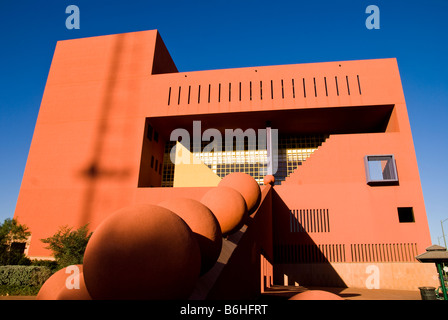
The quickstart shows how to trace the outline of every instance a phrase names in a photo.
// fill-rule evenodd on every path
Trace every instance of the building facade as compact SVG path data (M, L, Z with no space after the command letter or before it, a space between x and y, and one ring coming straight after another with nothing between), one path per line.
M415 259L431 242L409 120L396 59L331 62L187 72L178 72L157 30L62 41L57 43L42 101L14 216L32 232L28 254L31 258L49 258L51 254L40 240L52 235L63 225L77 227L87 224L92 231L111 213L130 204L155 203L178 195L198 199L230 172L245 172L254 177L264 191L263 177L272 172L277 180L269 192L270 218L263 223L270 240L259 254L258 267L264 286L272 283L310 285L415 289L420 285L434 284L435 267L418 263ZM239 145L236 139L226 139L227 130L242 133L245 138Z

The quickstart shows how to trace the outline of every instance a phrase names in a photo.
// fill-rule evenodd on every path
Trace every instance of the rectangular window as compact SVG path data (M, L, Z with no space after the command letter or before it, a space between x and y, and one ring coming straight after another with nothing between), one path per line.
M399 221L401 223L411 223L415 222L413 207L399 207L397 208Z
M365 166L367 182L370 185L394 185L398 184L398 179L395 160L393 155L369 155L365 157Z
M152 126L148 124L147 131L147 139L151 141L153 137L153 128Z

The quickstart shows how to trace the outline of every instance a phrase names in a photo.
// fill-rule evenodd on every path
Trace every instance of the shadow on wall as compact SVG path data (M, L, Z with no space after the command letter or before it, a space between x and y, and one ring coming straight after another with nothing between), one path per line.
M146 143L145 137L137 136L134 122L122 119L132 119L135 115L135 98L142 90L133 77L123 75L139 74L143 64L139 58L142 52L138 33L118 34L112 36L111 50L106 52L104 57L108 64L98 109L99 113L95 124L96 128L92 137L92 149L89 153L85 165L80 174L85 180L83 203L78 224L83 225L90 222L93 217L97 215L98 210L97 205L103 203L109 203L105 208L122 208L122 202L113 195L100 193L100 187L105 183L121 185L132 178L133 168L129 166L129 145L136 143L135 138L142 139ZM151 75L178 71L168 52L159 34L157 34ZM163 162L163 143L160 150L149 150L159 154L159 162ZM151 156L143 151L143 160L149 164ZM152 164L150 170L160 181L158 171L152 169ZM145 145L146 148L152 149L154 145ZM147 131L147 122L145 136Z
M91 154L91 159L89 163L81 173L86 178L86 185L83 202L82 213L80 217L80 223L84 224L90 221L92 213L92 208L96 195L97 186L98 180L106 176L120 179L128 176L129 172L124 171L120 172L104 171L101 165L101 157L103 153L105 145L105 140L108 130L108 118L112 110L113 98L118 79L117 77L120 59L124 48L124 35L116 35L109 66L107 81L104 88L100 110L100 114L97 126L96 134L94 138L93 148Z
M290 210L273 188L272 194L273 210L273 232L274 254L274 284L308 286L328 286L333 287L346 288L347 285L332 266L326 255L322 252L321 248L315 243L306 230L306 226L301 225L299 221L295 220L294 222L302 232L291 232L291 215ZM341 253L333 255L343 258L343 250L335 244L328 245L332 252L338 251Z

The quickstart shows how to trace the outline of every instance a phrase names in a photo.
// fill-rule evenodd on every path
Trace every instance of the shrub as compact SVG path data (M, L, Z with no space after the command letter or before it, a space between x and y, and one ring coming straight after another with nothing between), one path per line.
M31 265L34 266L43 266L49 268L52 273L54 273L59 270L59 268L57 262L54 260L32 260Z
M88 242L93 232L88 232L88 226L85 225L76 230L73 230L67 226L62 226L53 236L40 240L44 243L49 244L46 248L52 251L57 263L59 269L66 267L70 265L82 264L85 250Z
M9 265L7 266L0 266L0 285L5 286L25 286L32 287L30 286L38 287L42 286L45 281L52 275L51 271L48 267L40 266L21 266Z
M0 286L0 296L7 296L5 295L14 296L36 296L40 290L40 286L34 286L30 287L24 286Z
M6 266L0 266L0 295L37 295L42 285L52 274L51 270L47 267L43 266L23 266L10 265Z
M31 261L25 256L23 252L25 245L24 240L25 242L30 235L27 227L18 223L17 219L11 219L7 218L0 226L0 265L30 265Z

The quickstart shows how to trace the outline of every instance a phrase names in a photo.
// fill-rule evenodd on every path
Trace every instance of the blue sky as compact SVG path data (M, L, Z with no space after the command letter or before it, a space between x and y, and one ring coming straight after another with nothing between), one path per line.
M152 1L78 0L12 1L0 0L0 221L13 216L35 124L56 42L68 39L154 29L158 29L179 70L184 71L315 62L396 57L398 61L413 135L431 234L433 243L439 243L438 237L442 236L440 221L448 218L448 168L447 164L448 152L446 139L448 135L448 26L446 22L448 4L447 0L407 1L392 0L292 1L247 1L243 0L213 1ZM80 10L80 30L68 30L64 24L68 15L64 12L68 5L77 5ZM368 30L364 24L368 16L365 12L367 5L377 5L380 10L380 30ZM443 224L448 235L448 220Z

